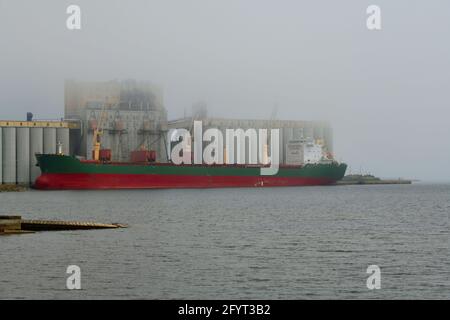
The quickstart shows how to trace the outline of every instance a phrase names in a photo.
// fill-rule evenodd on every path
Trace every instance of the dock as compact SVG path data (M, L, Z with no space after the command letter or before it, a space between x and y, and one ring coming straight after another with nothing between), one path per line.
M32 233L38 231L52 231L75 230L109 229L126 228L126 224L113 223L109 224L93 222L73 221L45 220L30 220L24 219L20 216L4 216L0 216L0 235L13 234Z
M385 180L381 179L379 180L344 180L338 181L334 184L337 185L383 185L402 184L412 184L412 180L405 180L401 179L397 180Z
M408 184L412 184L412 180L400 178L396 179L383 179L375 176L371 174L348 174L342 178L342 180L336 182L335 185L383 185L402 184L400 185Z

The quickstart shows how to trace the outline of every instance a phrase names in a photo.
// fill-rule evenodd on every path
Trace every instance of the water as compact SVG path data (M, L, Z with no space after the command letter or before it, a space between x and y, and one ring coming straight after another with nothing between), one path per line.
M260 189L159 190L107 191L32 191L16 193L0 193L0 214L19 214L27 218L78 220L92 220L100 222L122 222L130 225L128 229L50 232L0 237L0 298L15 299L232 299L361 299L433 299L450 299L449 219L450 205L450 184L419 184L407 185L266 188ZM81 290L66 290L66 267L73 264L81 268ZM381 290L370 290L366 288L367 267L373 263L381 268Z

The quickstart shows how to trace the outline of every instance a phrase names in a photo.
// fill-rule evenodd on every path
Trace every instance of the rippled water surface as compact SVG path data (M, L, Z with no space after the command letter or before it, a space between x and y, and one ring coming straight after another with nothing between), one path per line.
M450 184L418 184L411 185L302 187L251 189L88 191L31 191L15 193L0 193L0 214L19 214L26 218L45 219L84 220L128 223L128 229L48 232L0 237L0 298L15 299L104 299L167 299L225 299L246 298L275 299L374 298L411 299L450 298L449 220L450 204ZM66 290L66 267L73 264L80 266L82 290ZM367 267L373 263L381 268L381 290L367 290Z

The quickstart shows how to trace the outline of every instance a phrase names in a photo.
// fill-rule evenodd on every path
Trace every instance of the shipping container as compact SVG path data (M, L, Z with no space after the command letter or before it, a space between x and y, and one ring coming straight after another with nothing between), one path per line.
M101 161L111 161L112 155L111 149L101 149L100 152L99 157Z
M130 161L133 162L154 162L156 159L156 152L153 150L139 150L137 151L132 151L130 154Z

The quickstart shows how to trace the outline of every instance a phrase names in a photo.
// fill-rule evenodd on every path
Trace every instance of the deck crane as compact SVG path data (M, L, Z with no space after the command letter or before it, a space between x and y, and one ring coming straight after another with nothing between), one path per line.
M102 107L99 120L96 127L94 128L93 135L93 160L98 161L100 160L101 138L103 134L103 125L107 116L106 109L107 104L105 102Z

